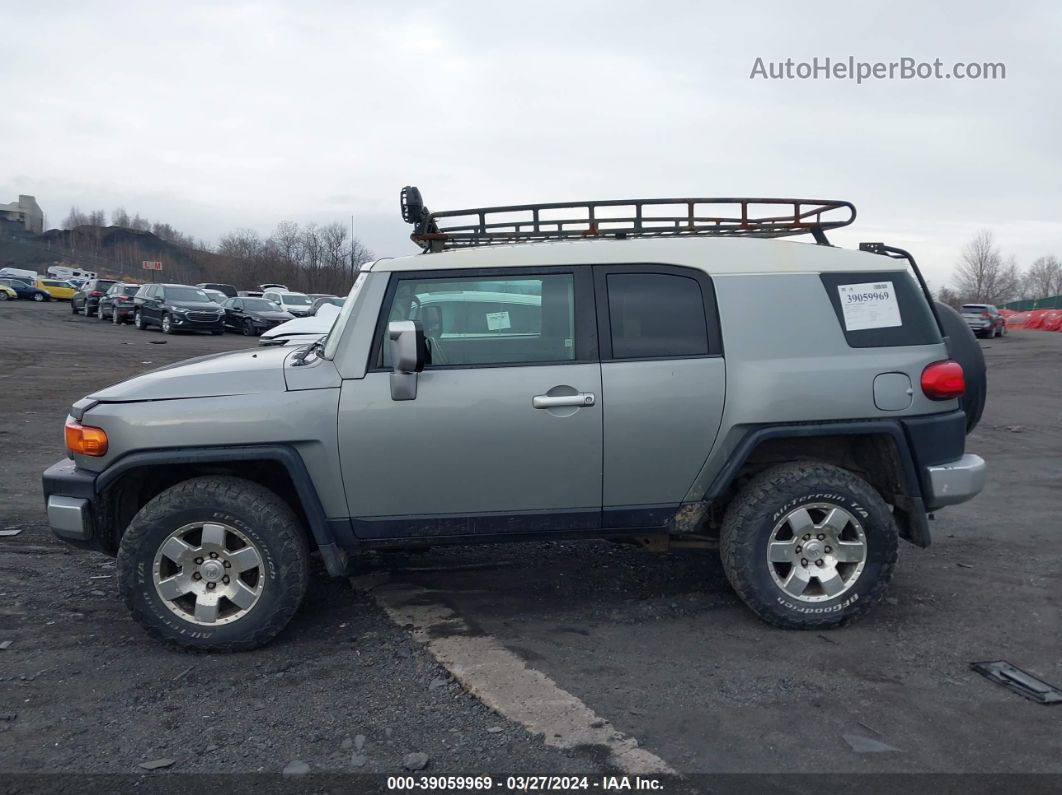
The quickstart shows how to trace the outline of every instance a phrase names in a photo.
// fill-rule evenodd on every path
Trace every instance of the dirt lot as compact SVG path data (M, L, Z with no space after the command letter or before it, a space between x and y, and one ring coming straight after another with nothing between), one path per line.
M990 401L983 421L967 445L990 462L990 485L978 501L938 514L929 551L904 546L889 600L853 627L823 634L773 630L755 619L729 590L713 552L658 556L620 545L551 543L457 549L375 558L369 566L453 609L477 635L489 636L679 772L1062 772L1062 708L1035 705L969 672L970 661L1004 659L1062 685L1062 499L1062 334L1027 332L983 343L990 365ZM174 772L277 771L296 758L317 771L401 772L406 753L425 752L431 773L608 771L610 766L596 746L559 749L494 712L454 681L406 628L389 619L374 596L341 580L317 579L305 608L271 647L238 656L195 655L167 650L146 637L116 599L113 562L101 555L77 552L53 540L43 521L39 472L63 456L62 425L68 405L88 392L144 369L199 354L254 344L236 335L169 337L71 316L67 304L0 303L0 444L0 528L22 527L20 535L0 540L0 641L13 641L0 655L0 772L107 772L165 776ZM873 739L895 750L857 754L843 736ZM145 774L137 763L160 758L176 760L168 770Z

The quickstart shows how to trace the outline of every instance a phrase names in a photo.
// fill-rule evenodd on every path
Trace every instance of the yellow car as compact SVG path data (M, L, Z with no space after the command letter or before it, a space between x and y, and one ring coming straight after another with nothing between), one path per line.
M62 280L54 279L36 279L36 286L49 294L53 299L60 300L71 300L78 290L70 283Z
M15 290L8 286L0 283L0 301L12 300L16 300L18 296Z

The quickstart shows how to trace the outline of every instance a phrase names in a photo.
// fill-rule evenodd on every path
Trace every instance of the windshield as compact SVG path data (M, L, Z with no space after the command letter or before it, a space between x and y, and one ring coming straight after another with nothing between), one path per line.
M284 294L281 294L281 300L284 304L301 306L306 305L310 305L312 302L308 296L301 294L288 293Z
M165 299L169 301L200 302L208 303L210 300L206 293L201 289L189 287L169 287L165 289Z
M335 355L342 332L357 302L357 297L368 277L368 273L364 272L359 274L346 299L342 309L332 326L324 341L322 354L323 358L332 359Z
M968 313L980 313L988 311L988 307L984 305L963 305L962 310Z
M264 298L245 298L243 301L243 306L245 310L258 311L276 311L276 307L274 303Z

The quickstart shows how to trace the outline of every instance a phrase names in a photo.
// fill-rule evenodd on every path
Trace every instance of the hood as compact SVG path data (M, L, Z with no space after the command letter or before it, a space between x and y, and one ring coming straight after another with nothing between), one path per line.
M265 319L282 321L292 319L293 315L287 311L259 310L244 310L246 314Z
M244 350L200 357L180 362L153 370L93 393L87 397L102 402L125 402L250 394L286 390L283 368L285 357L291 354L291 349L268 349Z
M330 331L341 310L333 305L325 305L320 307L316 315L298 318L279 325L266 332L263 336L268 338L293 334L313 334L324 335Z
M166 306L173 306L191 311L217 312L223 308L220 305L212 301L201 302L193 301L172 301L166 300L164 302Z

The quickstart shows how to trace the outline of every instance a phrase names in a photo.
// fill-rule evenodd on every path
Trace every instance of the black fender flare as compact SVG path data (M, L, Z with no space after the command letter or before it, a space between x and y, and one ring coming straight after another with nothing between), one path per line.
M899 420L883 419L800 423L751 427L739 441L723 468L714 477L702 499L708 503L716 502L723 496L758 445L772 439L828 436L887 435L894 441L901 468L902 479L906 492L903 505L896 505L906 516L907 524L903 537L920 547L929 547L931 537L925 505L922 478L904 428Z
M95 493L100 496L108 486L116 482L126 473L135 469L180 464L221 464L234 462L267 460L279 463L284 468L291 480L313 536L330 575L343 576L347 570L347 554L337 542L336 535L325 513L315 486L300 454L292 446L284 444L263 444L215 447L164 448L134 451L120 457L99 474L95 480Z

